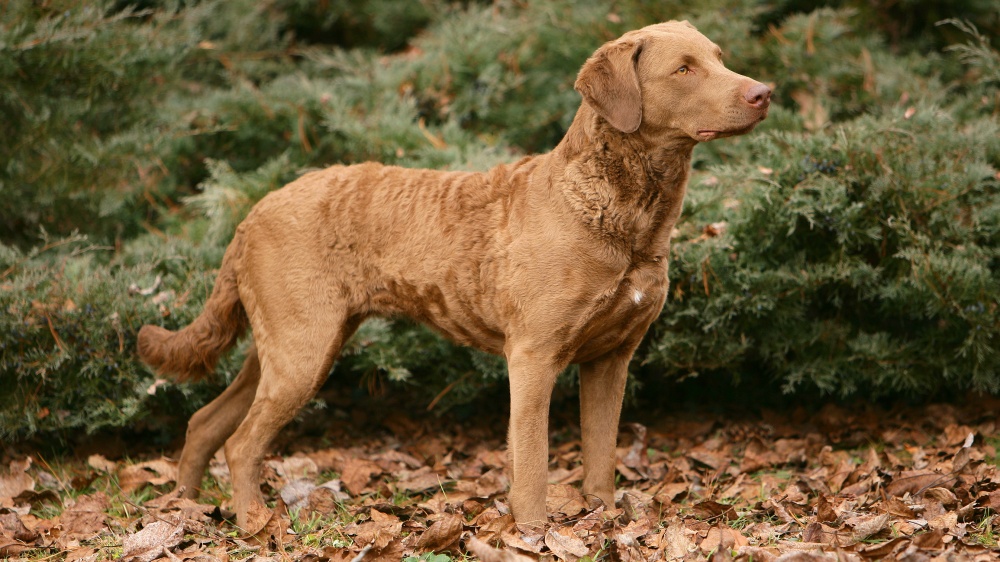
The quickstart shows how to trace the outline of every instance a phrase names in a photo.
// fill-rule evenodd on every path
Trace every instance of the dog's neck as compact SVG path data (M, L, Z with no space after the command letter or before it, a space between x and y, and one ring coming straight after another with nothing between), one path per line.
M567 133L553 153L564 162L564 196L572 212L601 238L620 250L637 258L662 256L667 249L670 233L680 213L690 169L694 141L688 138L653 142L639 133L627 134L614 128L583 103Z

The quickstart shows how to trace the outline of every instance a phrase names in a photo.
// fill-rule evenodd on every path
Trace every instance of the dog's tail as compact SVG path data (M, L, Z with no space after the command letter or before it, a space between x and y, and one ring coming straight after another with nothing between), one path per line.
M178 382L201 379L213 371L217 361L222 354L233 346L248 327L247 315L239 296L234 264L242 252L239 231L226 252L212 292L201 314L189 325L175 332L155 325L143 325L138 334L138 352L141 360L161 374L173 374Z

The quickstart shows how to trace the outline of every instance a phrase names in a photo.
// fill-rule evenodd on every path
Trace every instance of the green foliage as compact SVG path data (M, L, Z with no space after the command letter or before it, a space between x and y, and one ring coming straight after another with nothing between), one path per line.
M637 380L714 372L769 377L788 393L809 388L835 394L929 395L942 387L1000 391L998 364L1000 107L1000 55L992 41L1000 26L988 2L826 3L825 9L797 1L714 0L696 9L681 2L570 2L491 3L275 0L121 1L13 3L0 9L0 115L8 129L0 149L0 385L11 398L0 402L0 436L17 439L40 432L141 426L167 420L175 427L238 370L240 352L226 358L215 381L198 385L160 384L134 357L135 332L146 322L180 328L197 315L234 228L257 200L310 168L372 159L406 166L482 169L525 153L548 150L561 138L580 100L572 87L579 66L597 45L629 29L667 19L689 19L722 46L730 68L775 85L771 116L753 135L701 145L695 152L695 171L671 266L671 293L666 309L637 355ZM372 391L392 384L441 411L504 384L503 360L453 345L407 321L378 320L367 323L350 343L331 380L360 376Z
M959 132L948 115L935 106L920 106L909 120L902 109L880 117L867 116L836 127L832 134L820 136L776 132L757 138L748 160L766 168L767 174L747 165L715 169L715 201L702 202L692 220L729 222L725 234L707 241L691 232L676 244L671 296L647 358L679 374L718 369L740 372L763 371L783 380L786 391L806 384L845 395L862 388L881 392L930 393L946 386L1000 391L998 300L1000 291L1000 188L993 162L1000 146L997 122L985 120Z

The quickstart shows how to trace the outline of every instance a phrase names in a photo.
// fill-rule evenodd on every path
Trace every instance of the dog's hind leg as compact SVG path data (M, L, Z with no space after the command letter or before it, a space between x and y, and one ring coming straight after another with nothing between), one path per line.
M360 321L329 310L339 308L329 303L313 302L291 303L295 298L287 298L282 302L277 300L278 317L264 313L252 321L261 364L261 374L254 400L241 424L225 445L225 453L232 477L234 508L239 526L247 533L257 534L270 517L259 488L263 459L276 435L315 394L324 382L344 342L353 334ZM301 311L289 314L289 310Z
M184 489L183 497L192 498L197 497L205 470L212 456L235 431L246 415L254 399L260 375L260 364L256 346L251 344L240 372L230 385L216 398L193 415L189 422L184 447L182 451L179 464L177 486Z

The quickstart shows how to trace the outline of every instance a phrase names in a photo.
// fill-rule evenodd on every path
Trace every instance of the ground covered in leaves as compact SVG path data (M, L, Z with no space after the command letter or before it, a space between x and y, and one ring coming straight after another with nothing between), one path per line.
M619 437L617 506L601 506L581 495L580 439L569 420L554 419L547 505L551 525L541 533L516 527L505 503L504 419L457 423L446 418L414 420L394 413L376 424L327 419L336 429L321 435L295 435L266 463L263 490L276 503L269 546L262 547L235 527L228 507L228 470L220 455L213 463L198 503L169 494L176 466L171 458L153 456L131 461L97 453L58 461L14 446L6 449L0 474L0 557L29 560L183 560L271 558L322 561L579 560L908 560L997 560L1000 555L995 529L1000 499L998 400L974 400L960 406L942 405L889 409L827 406L816 411L762 412L749 416L695 414L658 416L646 424L626 423Z

